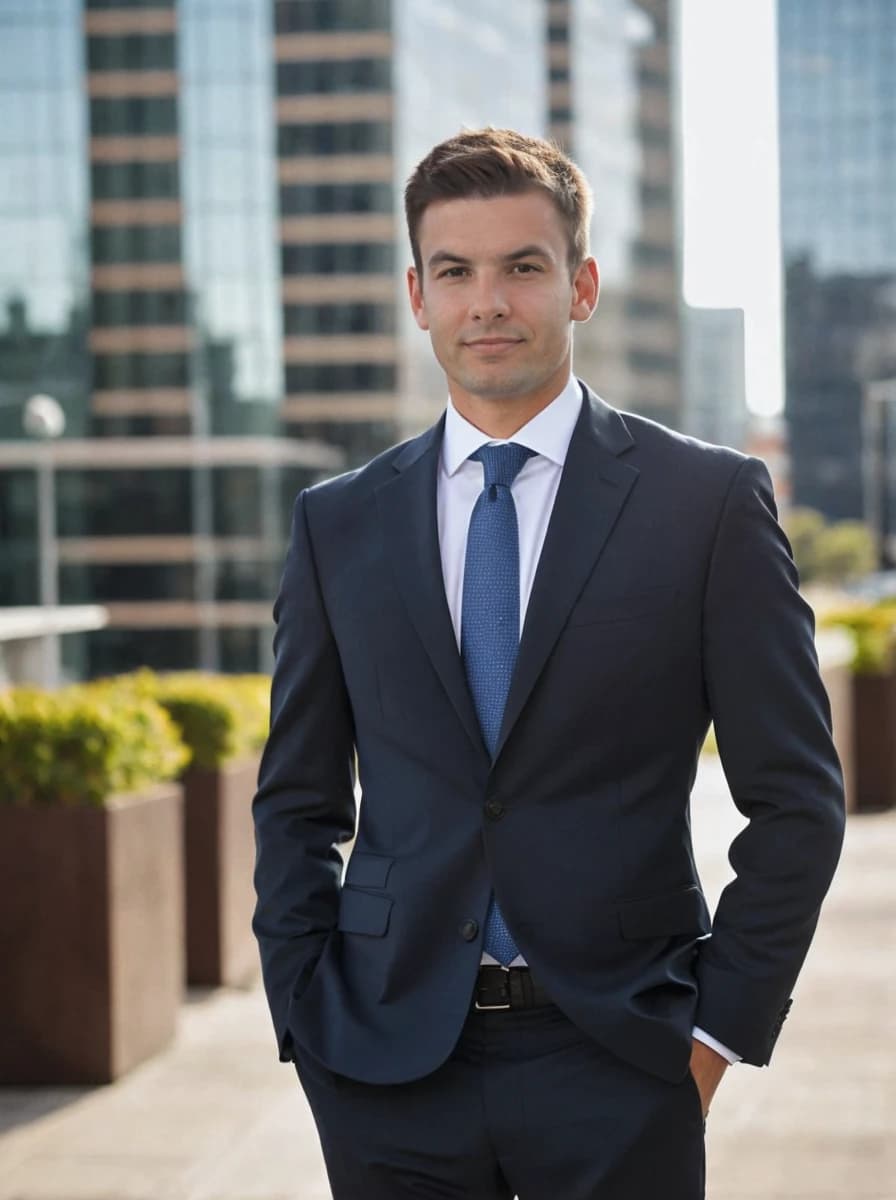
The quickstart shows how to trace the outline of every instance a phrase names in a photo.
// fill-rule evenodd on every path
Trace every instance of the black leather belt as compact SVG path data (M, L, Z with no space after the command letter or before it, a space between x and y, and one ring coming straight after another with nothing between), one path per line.
M527 1009L551 1005L553 1001L541 985L534 980L528 967L505 967L498 965L482 965L479 969L473 1000L473 1007L480 1011L499 1011Z

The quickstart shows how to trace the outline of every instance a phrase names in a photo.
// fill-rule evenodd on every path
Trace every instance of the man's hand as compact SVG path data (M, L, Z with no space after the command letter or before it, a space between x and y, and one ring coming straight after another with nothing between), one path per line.
M729 1065L726 1059L701 1041L693 1039L690 1063L690 1069L701 1097L704 1119L708 1113L711 1101L725 1071Z

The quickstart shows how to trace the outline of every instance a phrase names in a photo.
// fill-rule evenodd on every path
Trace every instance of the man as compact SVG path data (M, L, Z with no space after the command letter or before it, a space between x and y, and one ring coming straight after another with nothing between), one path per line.
M293 1060L315 1116L335 1200L457 1196L486 1200L692 1200L703 1195L703 1123L711 1097L729 1061L767 1064L839 853L843 827L842 783L814 651L811 613L802 600L763 464L614 410L572 375L572 323L589 319L598 301L598 267L588 252L590 192L578 168L552 145L507 130L468 131L436 147L411 175L405 199L414 264L407 272L411 307L448 379L448 410L433 428L354 472L301 493L277 602L271 729L254 804L258 848L256 929L281 1059ZM710 924L691 849L688 806L700 748L712 718L734 802L749 822L730 848L735 873ZM338 845L355 834L355 761L363 793L356 841L341 887Z

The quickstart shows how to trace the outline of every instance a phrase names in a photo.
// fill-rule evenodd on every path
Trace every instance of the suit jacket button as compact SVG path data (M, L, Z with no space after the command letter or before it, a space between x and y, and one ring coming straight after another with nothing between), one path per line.
M472 942L477 937L479 930L479 926L477 921L470 919L463 922L460 928L460 933L463 939L468 942Z
M505 813L505 807L501 801L495 797L491 797L486 801L485 808L486 815L492 820L499 820Z

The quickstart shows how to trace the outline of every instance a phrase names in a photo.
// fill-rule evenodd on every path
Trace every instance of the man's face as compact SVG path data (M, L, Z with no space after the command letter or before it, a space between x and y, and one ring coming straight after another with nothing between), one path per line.
M411 304L418 326L429 331L434 352L446 374L454 404L533 398L545 392L545 403L562 388L571 366L571 322L587 320L596 304L598 281L596 263L590 258L570 277L567 239L560 215L549 195L537 190L519 195L439 201L426 208L419 227L422 278L413 267L407 272Z

